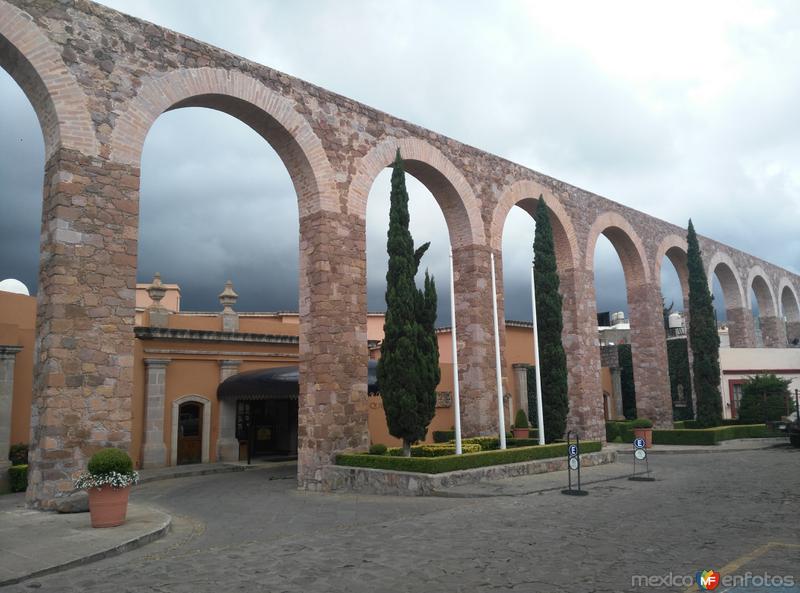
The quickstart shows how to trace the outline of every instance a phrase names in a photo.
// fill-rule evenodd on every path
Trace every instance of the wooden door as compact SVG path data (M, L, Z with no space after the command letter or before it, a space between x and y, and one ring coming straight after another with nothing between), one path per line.
M179 408L177 464L181 464L200 463L202 459L202 436L203 408L202 404L195 402L189 402L182 404Z

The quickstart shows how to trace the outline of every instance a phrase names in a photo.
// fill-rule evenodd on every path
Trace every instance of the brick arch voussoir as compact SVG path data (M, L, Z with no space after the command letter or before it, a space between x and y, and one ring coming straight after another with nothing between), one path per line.
M688 246L686 238L675 234L670 234L662 240L657 249L654 263L653 278L659 281L660 277L662 264L665 256L669 258L668 253L679 249L683 258L687 258ZM675 268L681 283L681 287L684 297L688 297L688 268L684 265L679 267L670 257L670 260Z
M794 286L787 276L783 276L779 282L778 296L780 300L782 314L788 321L793 322L800 321L800 299ZM789 311L784 305L784 294L788 294L792 300L793 306L789 307Z
M9 44L17 60L22 60L16 72L9 72L25 93L34 108L41 126L45 145L45 155L46 161L60 148L77 151L88 156L98 156L99 146L87 103L87 97L64 62L57 47L35 23L29 14L4 0L0 1L0 45ZM2 64L5 69L11 64ZM8 59L15 59L9 54Z
M439 202L447 223L452 248L473 244L485 245L486 241L480 205L471 186L462 173L440 150L423 140L415 138L386 138L374 147L357 162L355 174L350 183L347 199L348 214L366 220L367 202L369 193L375 179L379 173L393 162L398 148L404 161L417 161L426 165L436 171L447 184L451 192L455 194L458 204L451 208L446 208ZM437 202L442 198L429 187Z
M624 241L612 242L621 260L625 274L627 287L631 287L651 283L651 268L648 262L644 245L638 234L630 223L621 215L615 212L604 212L596 218L588 233L585 251L585 268L589 273L594 271L594 253L598 237L609 229L619 229L623 235Z
M735 286L729 286L723 277L718 276L725 300L725 306L726 310L741 308L745 308L747 301L738 269L734 261L728 254L718 250L709 261L707 268L707 275L709 290L713 290L713 279L717 269L721 265L729 270L735 282ZM738 295L736 302L729 302L732 290Z
M288 168L298 194L301 217L319 211L340 212L340 208L333 171L321 141L307 120L296 110L294 101L270 89L257 79L240 72L206 67L202 68L175 70L143 79L139 93L119 116L111 137L110 159L115 162L139 167L145 138L152 125L161 114L193 98L209 95L240 100L262 111L278 123L289 136L305 163L290 166L291 157L285 146L273 146Z
M759 315L763 317L767 316L772 317L777 316L777 304L776 295L769 277L760 265L756 265L751 267L748 273L747 287L748 289L746 293L748 308L752 308L751 293L750 288L754 292L759 303ZM756 279L761 279L766 287L768 294L765 294L762 289L757 289ZM764 311L762 306L766 302L768 310Z
M537 199L541 195L557 222L562 228L568 244L569 254L563 254L564 261L569 261L574 268L579 268L580 251L575 231L570 217L566 210L559 200L555 197L550 189L532 180L519 180L503 189L492 213L492 219L490 225L490 236L491 246L495 251L500 251L502 244L502 238L505 222L512 208L521 201L527 199Z

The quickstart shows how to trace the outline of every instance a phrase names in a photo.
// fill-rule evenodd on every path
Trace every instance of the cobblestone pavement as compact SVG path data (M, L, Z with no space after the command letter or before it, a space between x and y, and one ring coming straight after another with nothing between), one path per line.
M379 497L307 494L295 491L290 469L267 470L149 483L134 492L136 502L159 505L175 515L175 529L168 537L134 552L11 587L5 591L154 593L324 591L356 593L381 591L458 592L518 591L522 592L667 591L687 589L679 580L670 587L633 587L633 576L660 577L691 575L707 567L735 574L768 570L771 575L792 575L800 583L800 450L783 448L732 454L663 455L650 461L659 481L648 483L620 479L588 485L589 497L567 497L554 490L530 495L469 499Z

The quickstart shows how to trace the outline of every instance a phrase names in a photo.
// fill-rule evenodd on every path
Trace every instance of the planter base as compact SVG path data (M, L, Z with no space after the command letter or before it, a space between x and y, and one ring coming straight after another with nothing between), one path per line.
M126 518L130 487L118 488L110 486L104 486L100 488L92 488L88 490L89 498L89 506L92 527L97 528L115 527L124 524Z

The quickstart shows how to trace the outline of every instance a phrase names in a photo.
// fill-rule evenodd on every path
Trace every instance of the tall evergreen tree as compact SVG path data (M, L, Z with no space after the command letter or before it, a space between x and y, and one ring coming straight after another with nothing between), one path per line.
M386 296L387 310L384 327L384 336L377 372L385 413L390 434L403 440L404 455L409 457L411 444L426 437L427 428L435 413L435 389L439 381L438 346L434 330L436 316L437 298L434 280L426 274L424 290L417 290L414 280L421 259L430 244L425 244L415 251L409 227L408 196L405 185L404 165L398 149L391 180L390 217L387 244L389 259Z
M536 228L534 244L534 279L536 290L536 306L538 327L539 357L537 363L540 367L544 429L546 443L562 438L566 429L566 420L569 409L566 358L562 342L562 298L560 294L554 243L548 208L541 195L535 215Z
M688 246L687 261L689 289L689 342L693 355L694 387L697 410L697 422L700 427L718 426L722 419L720 384L719 341L712 302L713 297L710 291L693 222L689 219L687 240Z

